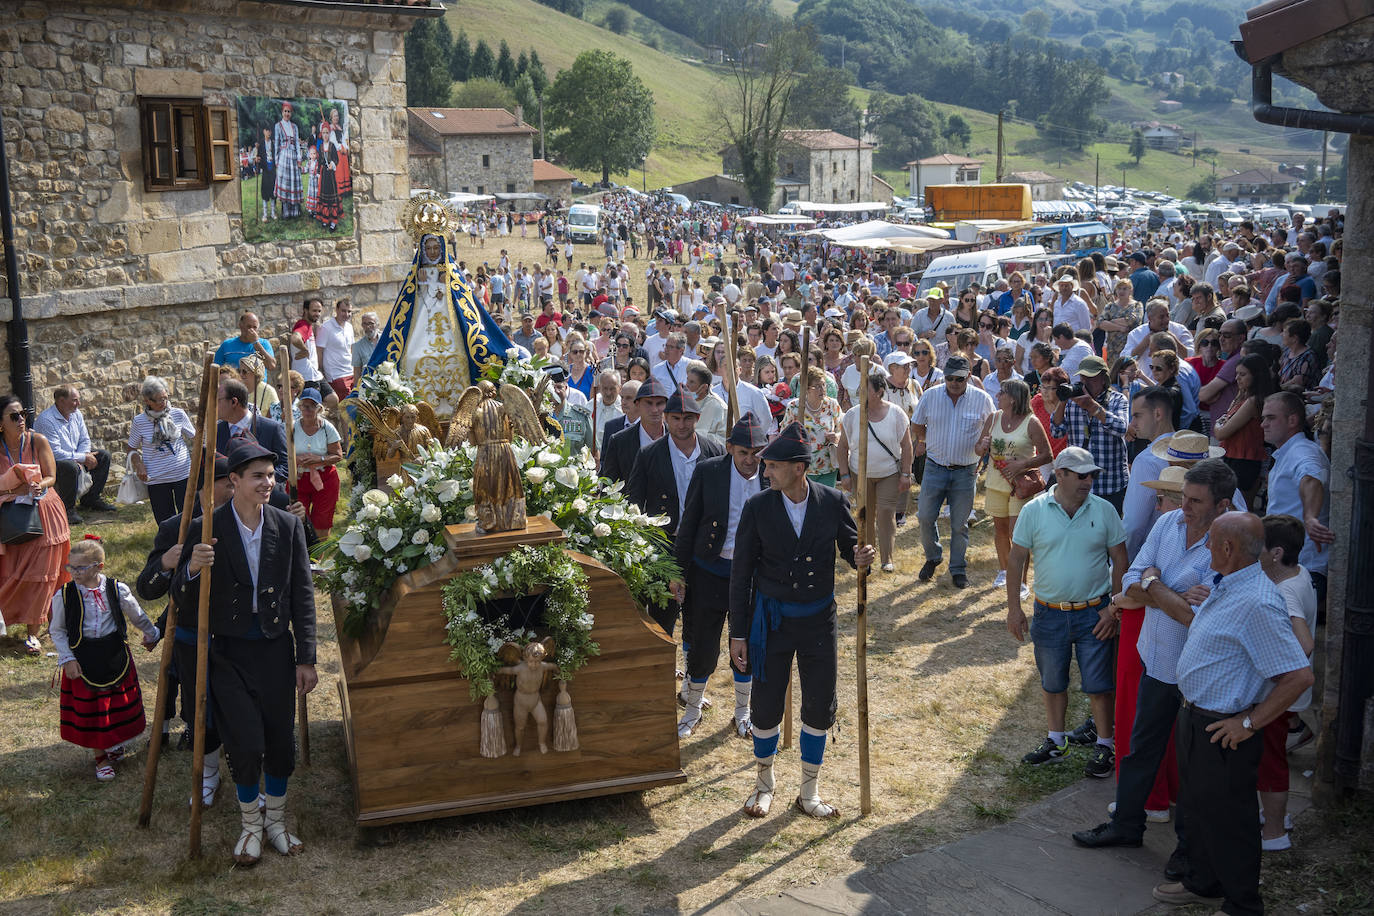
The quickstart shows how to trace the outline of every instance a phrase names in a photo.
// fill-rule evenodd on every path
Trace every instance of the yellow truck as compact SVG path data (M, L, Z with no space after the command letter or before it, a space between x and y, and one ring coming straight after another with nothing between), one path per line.
M997 184L965 184L931 185L925 188L926 205L932 209L934 221L948 221L980 219L1028 220L1032 218L1032 199L1029 185L1017 183Z

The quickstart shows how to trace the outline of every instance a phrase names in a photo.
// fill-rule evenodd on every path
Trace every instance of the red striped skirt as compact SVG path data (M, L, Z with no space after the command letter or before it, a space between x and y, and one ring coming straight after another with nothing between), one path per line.
M140 736L146 727L145 712L136 669L131 658L124 679L112 688L102 689L93 688L84 680L61 676L60 733L62 739L79 746L101 751Z

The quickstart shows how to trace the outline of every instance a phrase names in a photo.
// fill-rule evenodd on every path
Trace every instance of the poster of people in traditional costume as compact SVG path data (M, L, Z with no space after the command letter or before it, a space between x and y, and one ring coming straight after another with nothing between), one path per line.
M237 98L239 160L244 239L248 242L293 239L352 237L354 230L352 184L348 147L349 127L348 102L328 99L242 96Z

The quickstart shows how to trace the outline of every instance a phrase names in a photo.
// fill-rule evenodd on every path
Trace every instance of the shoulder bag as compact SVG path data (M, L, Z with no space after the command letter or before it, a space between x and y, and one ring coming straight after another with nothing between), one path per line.
M0 504L0 543L7 545L23 543L41 535L44 531L38 509L37 501L31 498L21 498L25 501L13 500ZM6 446L6 455L12 466L16 463L9 454ZM23 456L23 443L21 439L20 456L21 463Z

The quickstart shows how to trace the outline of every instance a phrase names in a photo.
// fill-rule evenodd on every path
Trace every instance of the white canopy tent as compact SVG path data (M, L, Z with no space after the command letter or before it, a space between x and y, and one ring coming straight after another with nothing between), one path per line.
M786 214L767 214L763 215L753 215L742 217L741 222L755 226L765 227L814 226L817 221L810 217Z
M890 202L886 203L877 201L865 201L842 203L828 203L794 200L787 203L782 209L797 212L812 212L842 214L847 213L876 212L886 212L890 207Z
M911 225L891 223L884 220L870 220L847 226L807 231L799 234L809 237L823 238L835 244L850 247L874 247L863 243L879 240L932 239L950 239L946 231L923 225Z

